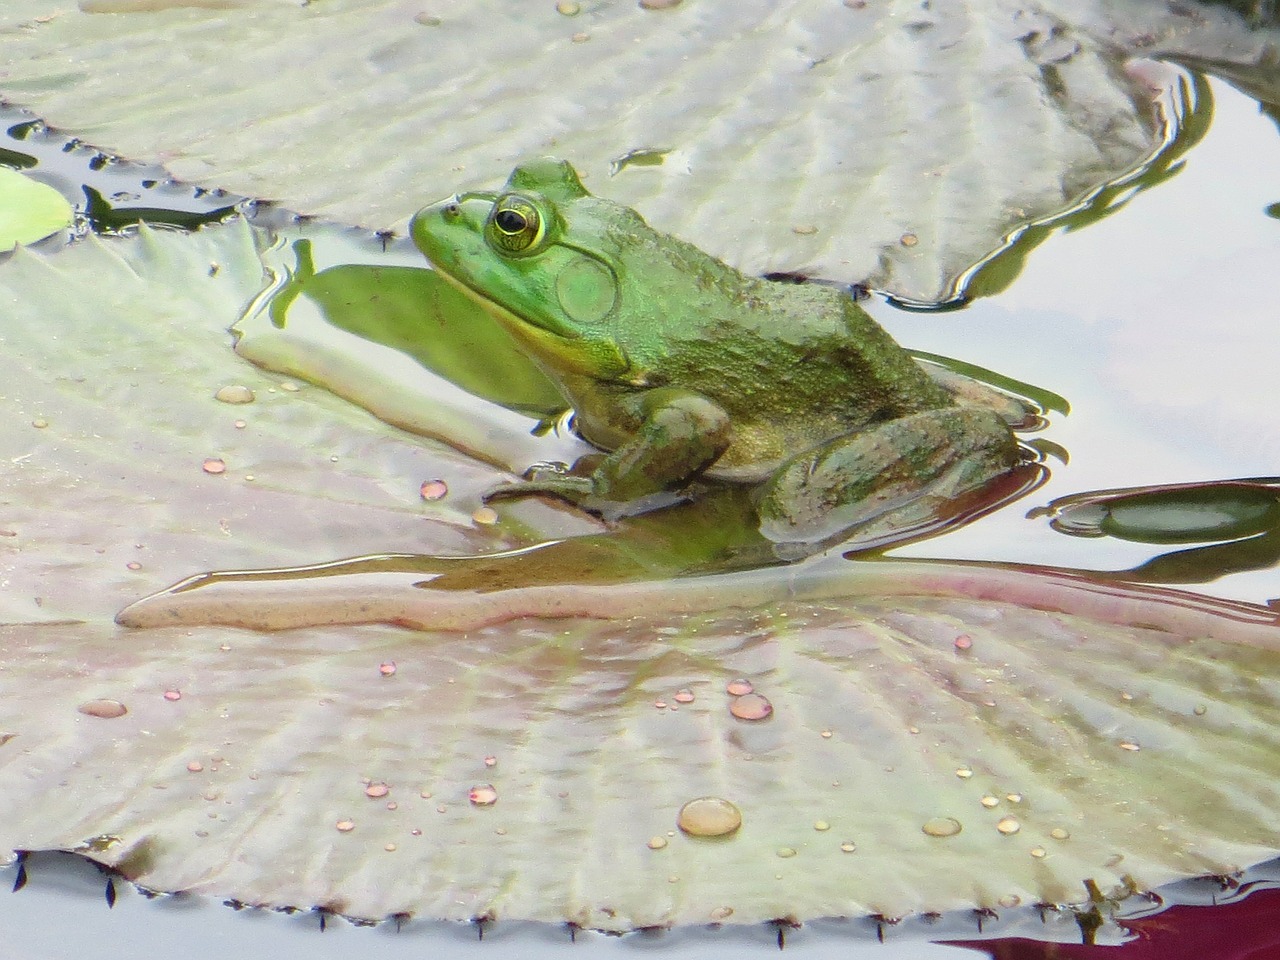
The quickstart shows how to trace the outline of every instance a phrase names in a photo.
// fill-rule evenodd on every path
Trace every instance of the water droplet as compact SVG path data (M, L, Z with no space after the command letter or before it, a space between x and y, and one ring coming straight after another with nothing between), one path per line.
M411 835L417 837L422 836L422 830L417 828L413 828L410 832Z
M365 789L366 796L373 798L381 798L388 795L390 787L384 782L371 782Z
M665 848L668 844L667 838L660 836L654 836L648 841L647 846L653 850L657 850Z
M999 802L998 798L990 795L984 795L980 801L983 806L989 809L997 806Z
M181 699L181 691L174 689L170 690L166 690L163 695L165 700L170 701L177 701Z
M468 795L469 801L476 806L486 806L493 805L498 800L498 794L495 788L489 784L479 784L470 789Z
M665 701L661 700L656 700L653 705L657 710L666 709L668 705Z
M928 820L922 826L922 830L926 835L934 837L948 837L953 836L961 832L962 826L958 820L948 817L940 817Z
M226 470L226 463L222 459L216 458L206 458L202 464L202 468L205 473L212 475L216 475L223 474Z
M186 768L189 772L194 773L202 772L204 768L202 762L194 760L187 763Z
M489 768L495 767L498 761L496 756L490 755L484 757L484 765Z
M1193 712L1197 716L1204 716L1207 712L1207 707L1203 704L1197 704L1194 708Z
M347 819L337 820L335 827L340 832L349 832L353 830L356 824L351 820Z
M730 711L732 715L740 719L753 721L762 720L770 716L773 711L770 701L760 694L748 693L734 700L730 705Z
M679 876L674 874L667 877L667 883L672 884L679 882Z
M679 690L674 694L673 698L677 703L686 704L693 702L696 698L691 689L684 688Z
M1001 834L1010 835L1017 833L1020 829L1020 825L1017 819L1011 816L1003 817L997 824L996 828Z
M786 847L781 847L776 850L776 857L787 859L797 856L797 852L794 848Z
M973 642L972 637L967 634L961 634L955 638L954 645L957 650L964 651L971 649Z
M423 482L420 486L420 496L424 501L433 502L443 499L448 494L448 488L446 482L440 479L431 479Z
M297 392L301 389L298 383L291 381L283 381L279 383L280 389L286 392Z
M901 245L905 247L914 247L918 242L918 236L912 233L905 233L901 236L900 241Z
M830 829L830 824L824 820L818 820L814 822L813 826L816 831L824 832Z
M852 841L845 841L840 844L841 851L848 853L855 852L857 848L856 843Z
M1041 859L1047 856L1047 851L1041 847L1035 847L1030 850L1030 855L1034 858Z
M395 674L397 670L397 664L393 661L387 661L379 664L379 671L382 676L391 676Z
M433 795L431 791L423 789L420 793L420 797L424 799L430 799Z
M721 906L710 911L709 917L712 922L719 922L729 918L734 912L733 908L726 906Z
M239 419L233 422L234 428L242 430L247 427L247 421Z
M733 833L739 829L742 822L741 813L734 804L721 798L707 796L692 800L683 805L677 817L677 826L685 833L694 836L706 837L725 836Z
M590 34L585 32L576 32L571 37L571 41L576 44L585 43L590 39Z
M1121 741L1118 745L1121 749L1132 752L1138 752L1141 748L1138 743L1131 741Z
M106 719L114 719L125 715L128 711L125 705L119 701L112 699L95 699L80 704L77 708L78 712L85 715Z
M494 525L498 520L498 514L493 508L487 507L480 507L475 510L472 515L473 522L480 525Z
M1122 700L1127 701L1132 701L1134 698L1132 694L1127 692L1122 692L1120 696Z
M388 801L386 804L386 809L393 811L398 809L398 803L395 801Z
M960 767L955 770L955 775L961 779L970 779L973 775L973 770L966 767Z
M754 689L753 684L748 680L740 678L730 681L726 686L726 691L731 695L737 697L752 693Z
M1006 798L1009 802L1014 803L1020 803L1024 797L1019 793L1006 793Z
M1007 909L1015 908L1021 904L1021 899L1019 896L1010 894L1002 897L998 900L999 905Z
M436 812L442 814L447 813L447 805L441 804L436 807Z
M820 734L821 737L825 739L831 739L834 733L830 730L823 730Z
M214 395L215 399L224 403L236 405L251 403L255 400L254 392L249 387L239 384L228 384L218 389Z
M126 563L127 569L135 571L140 570L142 566L140 562L134 561L130 561Z
M816 225L806 223L802 224L793 225L792 230L796 235L806 236L816 234L818 229Z
M920 731L919 727L913 725L908 728L908 732L913 735L919 735Z
M388 852L395 852L398 846L393 842L389 842L384 845L384 850Z
M558 0L556 7L557 12L565 16L575 16L581 12L581 5L573 0Z
M37 429L43 429L47 428L49 424L48 421L42 418L37 418L31 421L31 426Z
M639 0L639 6L644 9L653 10L660 10L669 9L679 5L683 0Z
M1055 828L1050 831L1050 835L1053 839L1060 840L1067 840L1070 836L1069 831L1064 828Z
M501 836L505 836L508 832L506 828L502 827L497 827L494 831L495 834Z

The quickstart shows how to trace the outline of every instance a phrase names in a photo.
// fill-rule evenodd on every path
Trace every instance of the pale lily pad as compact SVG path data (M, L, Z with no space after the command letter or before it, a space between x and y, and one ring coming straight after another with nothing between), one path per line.
M8 365L1 404L8 426L0 435L4 495L0 526L6 533L0 623L112 617L119 606L119 591L136 592L196 569L318 562L347 554L388 551L481 552L523 545L530 538L590 530L593 526L563 510L532 503L503 507L499 524L480 527L471 518L481 491L509 475L391 427L326 392L266 375L233 354L230 327L267 282L254 235L242 221L190 235L143 229L138 237L85 241L48 258L21 247L0 270L7 303L2 333ZM488 437L512 436L511 448L520 450L528 421L488 423L478 415L472 429ZM214 395L225 386L248 387L257 399L241 406L219 402ZM449 497L429 506L419 496L422 481L445 479Z
M528 918L620 930L652 925L914 912L1086 899L1085 880L1115 896L1187 875L1228 873L1271 856L1280 842L1279 702L1266 679L1276 671L1280 630L1227 605L1206 614L1177 606L1177 595L1092 597L1089 586L1011 574L1024 600L1162 618L1175 633L981 599L860 595L856 602L792 600L736 611L703 596L704 613L579 621L517 620L459 635L366 626L266 633L220 628L125 631L99 622L5 627L0 726L10 736L0 749L0 847L77 849L151 888L202 892L255 904L316 906L360 917ZM729 839L697 839L676 828L681 806L704 795L731 802L743 824ZM896 572L899 594L983 581L984 571L926 568ZM746 677L774 708L766 720L737 719L727 686ZM76 709L89 698L120 701L129 713L105 720Z
M15 171L0 166L0 250L9 250L15 245L30 244L49 236L69 226L73 217L72 207L57 190Z
M1277 710L1271 685L1280 638L1273 611L1170 591L1129 591L1052 573L1020 574L973 566L843 564L812 581L809 567L631 585L586 581L546 557L594 545L584 537L479 561L511 576L372 575L353 584L358 601L399 604L334 625L262 633L219 624L127 629L111 617L135 597L191 571L302 564L363 552L485 554L595 528L548 505L504 506L493 527L472 521L478 491L502 474L380 422L324 392L260 373L232 353L229 325L262 301L264 242L239 221L190 235L143 229L137 237L87 241L50 257L20 249L0 270L6 301L7 417L0 460L5 591L0 619L0 849L75 849L154 889L198 891L246 902L330 909L363 917L525 918L623 930L643 925L917 911L1084 899L1088 880L1109 893L1248 866L1280 847ZM678 831L679 808L702 795L732 802L744 821L729 839L697 839ZM325 576L273 586L299 595L313 620L352 581ZM766 720L732 714L728 682L743 676L773 705ZM446 498L425 502L421 481L445 478ZM477 413L476 429L520 432ZM472 609L448 621L441 600ZM601 571L599 553L579 570Z
M914 0L842 5L833 0L682 4L668 10L646 10L631 1L588 5L578 17L561 16L552 2L530 6L468 0L337 0L308 4L268 0L207 4L102 0L52 12L45 0L11 0L0 14L6 61L0 69L0 93L101 147L132 158L161 161L180 178L283 202L293 209L369 226L402 228L416 208L456 190L500 184L518 158L552 152L573 161L593 189L635 206L659 228L675 233L751 272L798 271L875 284L908 298L935 299L952 292L954 279L1021 222L1039 219L1137 166L1161 143L1170 107L1152 107L1152 91L1174 87L1170 67L1124 63L1128 56L1189 55L1240 66L1260 61L1276 30L1249 31L1241 17L1220 7L1179 4L1177 10L1143 0L1048 4L1033 10L1013 0L981 0L923 8ZM659 165L622 161L643 155Z

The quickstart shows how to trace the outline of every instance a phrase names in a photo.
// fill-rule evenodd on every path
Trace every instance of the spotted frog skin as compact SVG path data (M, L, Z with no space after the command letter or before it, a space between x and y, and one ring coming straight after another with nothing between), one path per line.
M568 474L542 471L528 481L504 485L489 496L553 495L605 514L623 515L649 509L703 479L754 485L762 533L777 541L812 541L836 536L914 503L938 504L1010 470L1020 459L1007 419L988 407L957 402L845 292L823 285L778 283L746 276L688 243L653 229L634 210L587 192L571 164L547 158L518 165L501 191L465 193L421 210L411 223L413 241L442 275L484 307L561 389L582 437L606 453Z

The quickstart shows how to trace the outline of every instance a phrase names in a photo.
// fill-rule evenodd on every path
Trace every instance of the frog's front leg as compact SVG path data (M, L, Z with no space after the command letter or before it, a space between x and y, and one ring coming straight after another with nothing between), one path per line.
M636 396L632 404L638 425L633 434L609 454L598 459L590 475L539 475L528 481L502 485L486 494L486 499L542 494L555 496L593 511L615 517L641 512L654 507L653 498L692 481L724 453L731 441L731 422L728 414L714 402L696 393L674 389L655 389Z
M835 439L786 462L763 487L759 506L761 534L781 545L830 543L861 527L899 511L905 528L913 528L942 513L946 503L1012 469L1021 460L1018 445L1006 423L994 411L955 406L926 411L878 424L857 433Z

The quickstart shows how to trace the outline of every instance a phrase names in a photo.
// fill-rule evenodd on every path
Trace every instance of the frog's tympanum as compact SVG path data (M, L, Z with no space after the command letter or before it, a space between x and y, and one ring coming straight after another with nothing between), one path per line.
M544 158L516 167L502 191L465 193L420 211L412 223L413 240L440 272L492 314L562 390L582 437L608 453L567 472L535 471L528 482L505 485L489 496L552 494L609 516L648 510L702 480L755 484L762 533L775 541L813 543L904 510L911 516L976 488L1019 462L1018 447L1005 418L986 406L958 402L843 291L817 284L783 284L745 276L690 244L656 231L631 209L588 193L569 163ZM755 211L743 210L740 230L750 230Z

